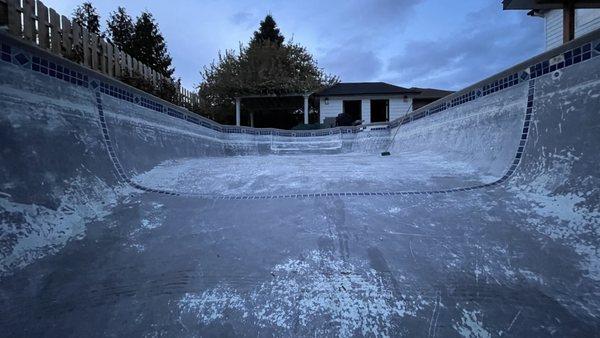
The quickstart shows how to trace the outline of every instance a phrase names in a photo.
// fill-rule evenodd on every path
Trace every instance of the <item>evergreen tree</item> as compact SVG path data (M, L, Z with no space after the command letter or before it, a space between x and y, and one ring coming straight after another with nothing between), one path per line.
M133 50L132 46L132 42L134 34L134 26L132 18L127 14L125 8L121 7L118 7L117 11L111 13L109 18L107 21L107 30L106 34L115 45L125 52L131 55Z
M199 87L202 109L205 114L216 120L227 123L231 122L231 115L227 115L232 111L235 97L247 95L274 95L311 92L339 82L337 77L326 74L317 64L314 58L304 47L292 42L283 43L284 37L280 34L272 17L269 15L261 22L259 30L255 32L248 46L241 45L238 54L231 51L226 51L223 56L220 52L218 60L205 67L201 73L203 81Z
M131 47L131 55L143 63L169 78L174 72L174 68L171 67L172 59L169 54L163 37L151 13L147 12L142 12L142 14L138 17L134 27L134 32Z
M263 21L260 22L260 25L258 30L254 32L254 36L250 42L251 45L269 42L277 46L281 46L284 42L284 38L279 29L272 15L268 14Z
M73 13L73 21L81 25L82 27L87 28L90 33L101 35L100 30L100 17L95 7L89 2L84 2L83 4L77 7Z

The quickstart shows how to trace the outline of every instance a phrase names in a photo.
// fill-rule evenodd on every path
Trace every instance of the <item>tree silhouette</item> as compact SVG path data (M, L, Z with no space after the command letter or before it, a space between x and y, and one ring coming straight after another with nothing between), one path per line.
M174 73L174 68L171 67L172 61L167 49L164 37L160 31L156 22L151 13L147 12L143 12L138 18L134 26L134 31L131 44L131 55L143 63L162 74L169 77Z
M131 55L133 50L132 43L134 32L134 26L132 18L127 13L124 7L118 7L117 11L111 13L107 22L107 29L106 34L113 43L123 51Z
M73 13L73 21L78 24L85 28L90 32L95 34L102 35L100 32L100 17L95 7L89 2L84 2L83 4L77 7Z
M250 42L251 45L259 43L269 42L278 46L282 45L284 41L284 38L279 29L274 19L271 14L268 14L263 21L260 22L260 26L258 30L254 32L254 36Z

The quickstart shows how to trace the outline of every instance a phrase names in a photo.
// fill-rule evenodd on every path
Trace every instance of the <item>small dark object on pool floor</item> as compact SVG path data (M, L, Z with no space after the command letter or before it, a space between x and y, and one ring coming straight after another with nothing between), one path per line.
M389 156L392 154L388 151L384 151L386 152L382 152L381 155L382 156Z

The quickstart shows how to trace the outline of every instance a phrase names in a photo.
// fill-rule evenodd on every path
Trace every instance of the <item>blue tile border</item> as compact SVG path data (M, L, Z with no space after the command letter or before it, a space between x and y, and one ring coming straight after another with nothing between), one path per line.
M110 137L104 114L102 100L102 90L95 90L96 105L103 138L107 152L115 170L117 178L121 181L126 183L135 188L143 191L176 196L180 195L175 192L165 190L149 188L139 184L131 180L126 173L121 164L114 149L113 143Z

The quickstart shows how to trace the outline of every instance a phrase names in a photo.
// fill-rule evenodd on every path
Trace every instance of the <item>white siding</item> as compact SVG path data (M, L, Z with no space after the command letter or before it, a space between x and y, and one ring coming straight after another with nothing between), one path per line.
M371 118L370 103L370 99L362 99L361 106L362 104L361 113L362 111L362 116L363 124L367 124L371 123Z
M563 36L562 25L563 16L562 15L562 10L552 10L545 14L546 50L548 50L562 45Z
M576 12L575 24L576 36L584 35L591 32L596 29L600 28L600 9L577 9Z
M408 98L405 103L403 98L391 98L389 102L389 109L390 120L393 120L409 113L413 110L409 108L412 106L412 99Z
M325 98L320 98L320 120L322 124L325 118L330 117L336 118L338 114L343 113L343 100L361 100L362 102L361 106L362 118L365 124L371 123L370 104L371 99L389 99L389 110L390 120L392 120L402 116L410 112L412 104L412 99L408 98L404 101L403 97L398 96L369 95L371 96L360 96L338 97L329 97L329 104L325 105Z
M545 22L545 32L546 50L548 50L562 45L563 37L563 29L562 25L563 17L562 10L552 10L544 14ZM599 28L600 28L600 9L576 9L575 22L575 37L579 37Z
M339 114L343 112L343 103L341 99L337 98L332 98L330 97L327 106L325 103L325 98L320 98L320 120L322 124L325 118L330 117L336 118Z

